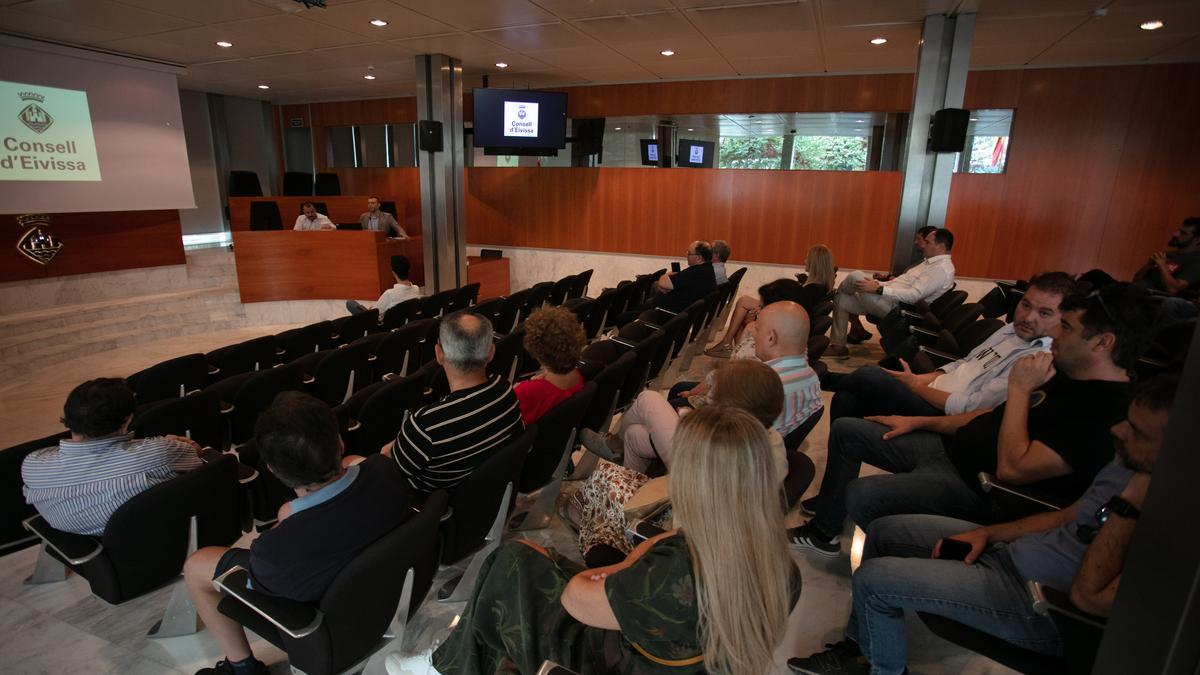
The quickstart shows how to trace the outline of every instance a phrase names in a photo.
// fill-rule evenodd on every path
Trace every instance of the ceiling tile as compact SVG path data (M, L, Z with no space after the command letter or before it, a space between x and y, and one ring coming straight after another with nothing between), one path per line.
M117 0L122 4L170 15L194 22L208 24L248 19L277 14L279 10L243 0Z
M60 19L44 15L27 13L14 8L0 8L0 28L8 32L76 44L91 44L126 37L130 34L120 31L97 28L82 25L72 21Z
M959 4L959 0L887 0L882 2L878 0L813 0L819 4L823 24L828 27L860 26L912 22L922 22L926 16L951 12Z
M1154 56L1151 60L1156 62L1161 61L1171 61L1175 62L1184 61L1200 61L1200 36L1198 36L1166 50Z
M678 79L735 76L736 72L724 59L717 57L686 59L664 59L650 63L643 63L645 67L660 78Z
M630 62L620 64L585 66L573 66L569 70L591 82L607 83L612 82L638 82L656 79L655 75L641 66Z
M1026 65L1040 53L1044 51L1044 47L1028 44L1019 44L988 46L976 45L972 47L970 61L970 68L985 68L1001 66L1019 66Z
M269 36L276 41L284 41L293 49L315 49L361 43L363 39L356 34L307 20L296 14L288 15L281 14L229 24L223 24L219 27L234 26L244 27L257 32L258 35Z
M1058 15L1034 18L982 19L976 23L971 52L971 66L976 67L1010 65L1024 65L1057 42L1085 21L1086 17L1067 15Z
M19 5L22 11L38 14L76 23L86 26L114 31L130 35L142 35L162 32L195 26L198 23L183 18L141 9L109 0L33 0Z
M453 27L386 0L364 0L348 4L329 4L326 10L305 12L301 16L306 20L352 32L372 40L384 40L446 33L455 31ZM377 27L369 23L374 19L382 19L389 22L387 26Z
M1095 8L1104 3L1095 0L978 0L977 16L981 20L986 18L1023 17L1038 16L1058 14L1072 14L1082 16L1089 16Z
M662 62L673 60L711 59L721 57L697 30L677 12L581 20L572 23L592 36L653 71ZM659 52L666 49L674 50L675 55L671 57L660 56ZM677 69L667 64L666 69L671 70Z
M475 32L475 35L500 44L510 49L526 52L531 51L566 48L578 45L582 42L593 43L591 39L583 35L577 30L561 22L518 27L495 29Z
M526 55L557 67L568 69L574 71L577 66L599 66L629 64L630 60L619 53L599 43L588 39L589 45L558 49L534 51L525 51Z
M688 11L687 16L726 58L760 58L768 56L820 56L820 42L810 4L800 4L739 7Z
M789 57L771 56L756 58L730 58L729 60L734 69L741 75L781 75L822 72L825 66L819 53L809 57Z
M1194 2L1188 5L1179 5L1149 9L1134 7L1124 9L1118 6L1110 10L1106 16L1092 18L1066 38L1065 42L1092 43L1113 40L1122 40L1156 42L1167 36L1178 39L1200 33L1200 3ZM1140 28L1140 23L1155 19L1163 21L1164 26L1158 30L1146 31Z
M446 54L466 62L478 62L511 53L511 50L472 34L464 33L452 33L444 35L429 36L391 41L390 43L419 54Z
M172 40L164 40L157 37L133 37L97 43L97 47L122 53L185 64L190 64L212 59L220 55L213 52L218 49L211 40L206 43L183 43Z
M189 63L231 60L301 50L301 46L294 44L290 36L279 31L264 31L257 23L260 19L193 28L154 35L153 40L179 46L181 53L192 54L194 49L201 56L193 61L183 61ZM235 46L229 48L220 48L215 43L219 40L231 41ZM210 56L204 57L206 51Z
M311 52L313 56L327 67L376 65L388 63L402 63L415 68L415 56L412 52L397 45L385 43L374 43L324 49Z
M268 59L242 59L187 66L187 74L197 79L212 80L224 79L235 80L244 78L253 79L287 74L298 71L311 64L301 53L282 57L272 57Z
M1182 41L1180 37L1162 36L1157 38L1130 40L1111 40L1103 42L1060 42L1038 56L1031 63L1039 65L1068 65L1118 63L1124 63L1149 59L1178 45Z
M546 10L562 18L571 18L600 17L653 12L674 9L670 0L537 0L537 4Z
M526 25L553 21L556 17L526 0L392 0L391 1L453 26L461 30L476 30L501 27Z
M703 7L716 7L751 4L765 4L763 0L673 0L675 6L683 9ZM807 2L810 0L793 0L797 2Z
M896 25L884 27L854 27L825 29L825 61L828 72L883 70L915 70L921 33L921 24ZM868 41L876 36L886 37L889 41L883 45L872 45Z

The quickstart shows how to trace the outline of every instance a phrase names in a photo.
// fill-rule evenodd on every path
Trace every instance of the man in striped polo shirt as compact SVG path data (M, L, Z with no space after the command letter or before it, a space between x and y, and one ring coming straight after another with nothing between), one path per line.
M134 395L122 378L100 378L80 384L67 396L62 421L71 432L71 438L60 441L59 445L35 451L26 457L22 465L23 492L26 499L53 528L66 532L97 536L102 534L110 516L127 500L153 486L167 481L181 473L200 466L199 445L184 437L168 436L134 440L128 429L135 407Z
M443 319L439 329L439 341L435 348L436 358L445 370L451 393L439 401L421 408L405 418L395 441L382 449L383 454L392 456L412 487L420 493L429 493L439 489L452 490L493 452L524 431L519 405L509 382L499 375L487 376L486 367L494 355L493 328L484 316L459 311Z
M823 407L819 378L808 363L806 354L809 331L809 320L806 310L800 305L791 301L778 301L761 308L753 327L755 342L755 356L778 373L783 383L785 395L783 412L774 427L783 437L792 432Z

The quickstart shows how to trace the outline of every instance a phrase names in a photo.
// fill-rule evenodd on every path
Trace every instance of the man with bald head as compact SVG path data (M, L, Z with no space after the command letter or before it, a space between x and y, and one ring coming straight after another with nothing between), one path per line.
M823 407L819 379L807 361L807 345L810 323L806 310L800 305L791 301L779 301L769 304L760 310L756 320L750 329L754 331L755 343L755 356L777 372L783 383L785 394L784 409L774 428L785 437Z
M406 416L395 441L381 449L383 454L392 456L414 489L425 494L441 489L451 490L494 452L525 431L518 402L508 381L498 375L487 376L486 368L494 354L493 329L489 321L481 315L460 311L442 319L435 351L437 362L444 367L451 394Z

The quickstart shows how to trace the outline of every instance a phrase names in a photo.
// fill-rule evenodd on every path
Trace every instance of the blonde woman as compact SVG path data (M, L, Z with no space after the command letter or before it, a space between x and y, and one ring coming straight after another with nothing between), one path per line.
M833 287L836 271L831 251L823 245L814 245L808 251L804 265L807 277L803 284L787 279L780 279L758 288L759 297L743 296L737 300L727 330L719 343L705 351L706 355L716 358L727 358L735 352L734 346L741 340L747 326L754 321L760 308L771 302L782 299L791 300L810 310ZM738 352L747 351L743 347L739 347Z
M640 544L622 563L585 571L527 542L511 542L500 547L486 565L459 625L432 657L391 658L389 672L493 675L498 671L534 674L546 658L576 671L591 674L709 673L761 675L772 668L772 653L784 634L788 615L799 595L800 579L784 539L776 471L763 425L748 412L719 406L709 406L683 418L676 435L677 450L670 490L677 528Z

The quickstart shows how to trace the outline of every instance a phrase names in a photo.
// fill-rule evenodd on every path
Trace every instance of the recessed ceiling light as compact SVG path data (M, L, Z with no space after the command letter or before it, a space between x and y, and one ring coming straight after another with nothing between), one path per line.
M661 51L660 52L661 55L669 57L670 56L672 56L676 53L672 50L670 49L666 49Z
M855 121L857 122L855 123L865 123L866 121L867 120L860 119Z
M1163 27L1164 23L1160 20L1152 20L1140 24L1140 28L1144 30L1150 31L1159 29Z
M363 76L363 78L369 80L375 80L376 78L377 77L371 74L367 74Z
M614 131L619 131L623 128L619 127L614 127Z
M974 122L979 121L979 118L969 118L970 121Z
M498 68L503 69L508 67L508 64L504 62L498 62L494 65Z
M261 84L257 86L257 87L262 90L266 90L270 88L269 85Z
M694 128L688 128L687 131L692 132L694 131Z
M216 45L223 48L229 48L233 46L232 42L222 40L216 42Z
M388 26L388 21L381 19L372 19L369 23L374 26L379 27Z
M882 45L889 41L885 38L881 37L877 37L870 40L870 43L877 46Z

